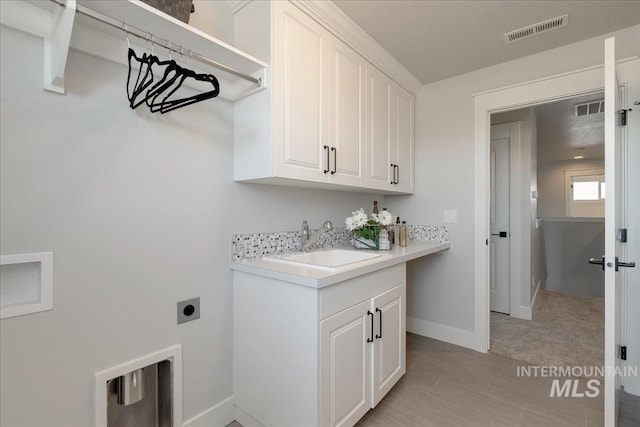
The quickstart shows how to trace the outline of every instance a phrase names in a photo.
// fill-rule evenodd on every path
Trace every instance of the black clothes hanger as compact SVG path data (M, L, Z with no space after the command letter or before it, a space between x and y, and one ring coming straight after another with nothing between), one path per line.
M198 102L218 96L220 91L219 83L216 77L210 74L198 74L192 70L186 69L178 65L176 65L179 76L176 80L171 81L170 84L164 86L164 91L155 95L152 99L148 98L147 104L152 112L159 112L164 113ZM173 95L177 93L180 88L187 79L192 79L212 86L212 90L183 98L171 99ZM162 94L162 100L158 99Z
M151 87L147 92L145 96L145 103L150 107L155 99L175 83L180 76L181 72L181 67L173 60L165 61L161 61L156 57L153 62L159 65L166 65L163 75L158 82Z
M198 74L191 70L186 70L180 86L175 87L163 100L161 104L160 111L163 114L176 109L199 102L219 96L220 88L219 83L216 77L211 74ZM214 88L206 92L200 93L195 95L183 98L174 99L174 100L169 99L182 85L185 79L192 79L209 84Z
M219 82L213 74L199 74L194 71L178 65L175 60L162 61L153 54L153 38L151 34L152 49L151 54L143 53L142 57L138 57L130 45L127 32L128 56L128 72L126 88L130 107L134 109L143 103L147 104L151 111L165 113L195 103L218 96L220 91ZM202 93L182 98L173 98L188 78L210 85L212 89ZM165 66L164 73L158 81L154 81L154 74L158 66ZM134 82L132 82L134 72L132 65L135 61L140 65ZM182 47L179 53L182 57ZM171 51L171 44L167 47Z
M140 101L136 102L136 98L143 93L146 88L153 83L153 74L151 69L150 56L145 53L144 52L141 58L137 57L133 49L129 48L128 51L128 59L129 71L127 79L127 93L130 107L134 109L144 102L146 98L144 98ZM132 64L132 59L139 63L140 65L135 83L131 86Z

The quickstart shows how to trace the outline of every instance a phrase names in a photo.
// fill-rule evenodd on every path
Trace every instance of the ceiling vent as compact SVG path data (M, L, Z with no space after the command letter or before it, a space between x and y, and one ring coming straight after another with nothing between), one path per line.
M594 101L586 103L576 104L575 107L575 117L580 117L594 115L604 113L604 100L600 100L598 101Z
M508 44L546 32L560 28L568 25L568 14L567 14L554 18L535 24L531 25L503 34L504 39L506 44Z

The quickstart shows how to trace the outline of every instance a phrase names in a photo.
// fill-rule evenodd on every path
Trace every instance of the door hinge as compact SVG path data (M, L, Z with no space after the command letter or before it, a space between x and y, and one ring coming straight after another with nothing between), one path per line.
M627 347L625 346L621 346L620 349L620 359L623 360L627 360Z
M627 229L625 228L621 229L620 230L620 239L619 237L620 242L626 243L627 241Z

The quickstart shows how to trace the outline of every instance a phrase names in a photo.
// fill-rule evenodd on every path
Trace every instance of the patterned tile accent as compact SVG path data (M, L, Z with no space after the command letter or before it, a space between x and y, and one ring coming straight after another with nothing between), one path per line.
M408 225L408 236L409 240L435 241L439 243L449 243L449 228L446 226L438 226L416 225Z
M300 240L300 230L279 232L264 233L236 234L232 235L231 249L231 257L232 261L256 258L261 256L301 251ZM337 227L330 232L322 233L314 247L315 248L345 246L350 245L352 236L350 232L343 227Z
M270 255L301 251L300 242L300 230L295 231L271 232L260 233L236 234L231 236L231 260L235 261L260 257ZM408 225L408 235L410 240L419 240L443 242L449 242L449 229L445 226L428 226ZM337 227L330 232L324 233L320 236L313 248L351 246L352 234L344 227Z

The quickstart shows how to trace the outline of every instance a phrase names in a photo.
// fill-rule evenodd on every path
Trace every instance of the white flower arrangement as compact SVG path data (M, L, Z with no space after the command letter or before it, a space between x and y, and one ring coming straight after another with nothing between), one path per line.
M388 226L392 225L393 217L391 213L385 210L384 209L381 213L377 214L372 214L372 219L378 223L383 226Z
M367 215L362 207L358 210L353 212L351 216L346 218L345 223L347 229L353 232L362 228L367 225L369 220Z
M387 211L383 211L377 214L372 214L370 219L362 207L359 210L352 212L351 216L347 217L345 221L346 228L354 234L354 243L357 247L375 249L379 249L379 234L381 225L384 227L392 225L393 218L392 214Z

